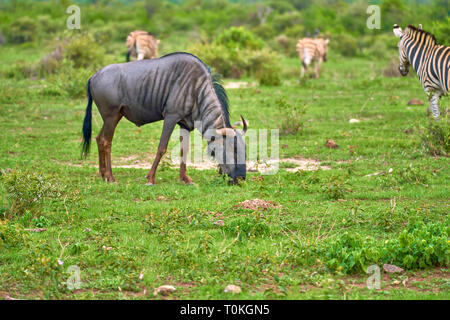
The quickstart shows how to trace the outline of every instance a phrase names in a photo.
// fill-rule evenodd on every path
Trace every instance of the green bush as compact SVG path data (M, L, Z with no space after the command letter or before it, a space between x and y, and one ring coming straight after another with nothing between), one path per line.
M36 39L38 26L37 21L27 16L23 16L12 22L10 26L9 33L9 38L12 43L19 43L30 42Z
M368 266L378 262L380 258L380 253L374 244L372 238L363 238L356 234L350 234L346 231L336 240L330 243L324 251L323 255L324 257L324 263L327 268L333 271L338 271L345 274L358 273L365 273Z
M383 260L389 263L393 263L401 266L407 269L412 269L429 267L438 265L443 266L447 266L450 262L450 249L448 236L450 229L448 223L434 223L426 224L423 222L411 223L405 230L403 230L396 240L388 241L383 250Z
M65 46L64 50L63 57L64 58L73 62L75 68L96 68L102 66L104 63L104 51L94 39L93 35L86 33L80 34L71 38L69 42Z
M445 115L446 110L440 114L441 120L437 122L433 120L429 121L427 128L422 128L420 136L422 147L426 152L432 156L446 156L450 154L450 128L447 117Z
M279 110L282 119L281 128L281 133L285 135L293 134L302 133L304 129L306 109L306 106L299 101L293 104L289 102L284 98L277 101Z
M268 225L266 225L262 219L254 217L241 217L243 218L238 218L226 223L224 227L225 232L229 233L235 236L239 235L241 237L251 237L264 236L269 234L270 230Z
M446 20L444 21L434 21L434 22L431 28L431 31L435 36L437 40L438 44L443 45L449 46L450 44L450 17L447 16ZM426 27L425 30L429 30Z
M224 46L228 49L233 50L240 49L259 50L264 47L264 42L253 34L253 33L243 27L232 27L221 32L214 41L215 44Z
M191 45L189 51L197 55L207 64L214 68L216 72L220 74L224 77L239 78L244 75L256 77L262 85L276 85L280 84L278 60L277 54L266 48L262 48L263 43L249 31L242 28L231 28L231 30L225 30L216 40L209 44L203 43Z
M335 35L330 43L331 50L336 51L342 55L345 56L351 56L349 57L355 56L359 53L357 40L352 36L347 34L343 34L339 35Z
M54 177L43 174L39 172L26 170L21 170L1 170L0 181L6 193L6 197L9 203L9 213L6 213L6 218L24 215L28 211L32 211L44 204L46 200L60 197L62 193L62 188Z

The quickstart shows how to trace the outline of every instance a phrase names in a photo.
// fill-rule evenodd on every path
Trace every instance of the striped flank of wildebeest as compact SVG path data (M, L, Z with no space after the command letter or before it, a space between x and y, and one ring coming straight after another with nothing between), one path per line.
M87 87L88 101L83 127L83 156L87 155L91 140L92 101L96 104L104 123L97 138L99 158L99 171L102 178L107 181L115 181L111 167L111 146L115 129L122 116L139 126L164 119L163 128L155 160L146 177L148 186L155 184L155 172L161 158L166 152L170 137L177 124L184 130L180 130L181 150L180 179L187 184L193 183L191 179L186 173L186 156L189 145L189 132L197 128L208 142L208 152L219 163L220 171L232 178L233 183L246 178L246 166L245 145L243 137L247 128L246 122L241 116L244 127L243 131L231 128L229 115L228 100L225 90L207 66L197 57L187 53L172 53L161 58L109 65L100 70L89 79Z
M301 73L302 78L310 65L315 63L315 77L319 79L319 70L322 63L327 61L327 54L329 39L315 38L302 38L297 42L296 50L298 54L301 61L302 66Z
M141 30L137 30L132 32L128 35L126 40L127 52L127 62L130 61L130 56L135 60L152 59L157 58L158 54L158 47L160 40L155 37L152 33L145 31Z
M431 111L434 119L439 120L439 100L441 96L448 94L450 86L449 67L450 69L450 47L437 44L435 36L430 33L423 30L421 25L417 27L410 25L403 31L398 25L394 25L393 30L394 34L401 39L398 44L399 52L399 71L404 76L408 75L410 65L414 68L423 87L428 97Z

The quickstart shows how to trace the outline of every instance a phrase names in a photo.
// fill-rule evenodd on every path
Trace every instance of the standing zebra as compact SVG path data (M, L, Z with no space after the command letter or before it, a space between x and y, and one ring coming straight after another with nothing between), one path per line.
M115 181L111 167L111 147L115 128L123 116L138 126L158 121L164 120L162 133L154 162L147 176L147 185L154 185L156 181L155 176L156 170L161 158L166 152L170 136L177 124L184 129L180 131L181 149L180 180L189 185L193 180L186 174L186 157L189 144L189 134L184 134L184 130L193 131L195 126L208 141L208 151L219 163L221 172L231 177L234 183L246 178L245 145L243 137L247 129L246 121L242 118L244 128L243 132L231 128L228 110L228 101L225 91L216 78L212 76L209 69L199 58L187 53L172 53L161 58L109 65L100 70L89 79L87 87L88 103L83 124L83 156L88 153L91 140L92 102L95 102L104 122L97 139L99 158L99 172L102 178L109 182Z
M320 38L316 39L308 38L300 39L296 47L296 51L298 52L302 65L301 73L301 77L303 77L310 64L316 62L315 67L315 77L319 79L319 70L322 63L327 61L327 53L329 40Z
M423 30L421 25L417 28L410 25L403 31L396 23L393 28L394 35L400 38L398 45L400 65L399 70L402 76L408 75L410 64L414 68L423 87L428 97L432 114L436 121L439 117L439 100L442 95L447 95L450 87L450 78L449 74L450 62L450 47L436 44L435 36Z
M150 59L156 58L158 54L158 46L161 40L156 39L154 35L146 31L137 30L130 33L127 38L126 43L128 50L126 58L127 58L127 62L130 61L130 56L137 60Z

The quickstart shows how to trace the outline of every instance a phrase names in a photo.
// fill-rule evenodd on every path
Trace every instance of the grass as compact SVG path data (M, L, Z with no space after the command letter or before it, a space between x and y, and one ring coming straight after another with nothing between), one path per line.
M422 147L419 129L427 126L426 107L408 107L407 103L410 98L426 99L417 78L385 78L382 73L387 61L337 57L331 52L322 69L320 79L299 80L294 70L301 68L297 59L283 58L282 65L289 71L280 86L228 90L231 106L232 124L242 114L254 129L280 129L283 119L278 106L280 99L305 106L303 129L293 134L280 136L280 158L297 157L316 159L332 169L310 172L288 173L289 164L281 165L278 174L268 176L249 171L245 184L229 187L215 171L187 168L196 185L186 187L179 182L177 169L163 164L157 172L157 186L145 186L146 169L114 167L131 156L152 163L163 123L155 123L138 128L126 120L120 122L113 141L112 162L117 183L107 185L97 177L97 157L95 147L86 161L80 160L81 129L86 100L42 94L47 80L21 80L0 78L0 167L3 171L0 197L0 297L70 299L160 299L153 296L153 289L164 284L174 285L177 289L169 298L180 299L449 299L448 262L406 267L407 271L399 276L383 274L381 290L370 290L365 287L367 264L389 262L367 256L360 268L350 268L350 262L342 260L341 267L333 268L325 258L346 237L362 239L362 250L384 250L386 241L397 241L404 230L417 222L448 228L449 178L448 157L432 157ZM20 50L7 45L0 53L1 71L8 69L8 64L21 59L35 61L44 53L33 47ZM279 205L265 210L252 210L235 207L240 202L257 198ZM72 275L67 268L73 265L80 267L81 289L68 290L66 283ZM242 286L242 293L237 297L223 292L227 283ZM93 135L98 134L102 121L95 108L93 118ZM37 177L51 184L51 194L43 193ZM340 146L336 150L325 147L326 139L332 139ZM168 150L178 141L174 134ZM5 179L12 177L18 182L7 184ZM361 123L349 124L351 118L360 119ZM40 201L33 201L36 194L44 194ZM440 102L448 109L448 97ZM28 231L36 228L46 228L43 232ZM224 226L214 223L222 219ZM117 62L124 58L117 54ZM377 172L387 173L368 176Z

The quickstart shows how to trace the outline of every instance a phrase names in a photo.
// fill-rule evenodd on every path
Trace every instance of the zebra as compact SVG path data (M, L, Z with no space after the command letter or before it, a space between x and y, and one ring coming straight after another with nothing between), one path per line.
M160 40L156 38L153 34L146 31L136 30L129 34L126 40L126 45L128 49L126 57L128 63L130 60L130 56L137 60L150 59L156 58L158 55L158 47Z
M189 144L189 134L182 134L197 128L208 142L208 152L219 162L220 172L229 176L234 184L246 177L246 161L244 135L247 130L247 123L241 115L243 131L231 128L227 94L216 76L212 75L210 69L197 57L188 53L176 52L157 59L145 60L108 65L93 75L88 81L87 87L88 103L83 124L82 156L86 157L89 151L92 131L92 102L95 102L104 122L97 139L99 158L99 175L108 182L115 182L111 167L111 149L114 132L119 121L124 117L138 126L164 119L162 133L154 162L146 177L148 185L154 185L156 169L167 148L170 137L177 124L185 130L180 130L181 150L180 181L191 185L192 179L186 174L186 157Z
M319 38L315 39L309 38L302 38L297 42L296 50L299 55L302 65L301 73L301 77L304 77L305 72L310 64L316 62L315 67L315 77L319 79L319 70L322 63L327 61L327 54L329 39L323 39Z
M422 29L422 24L417 27L410 25L403 31L396 23L393 27L393 31L396 37L401 38L398 43L399 53L399 70L402 76L408 75L410 64L414 68L422 85L430 103L429 107L435 120L439 120L439 101L441 96L448 94L450 86L450 78L449 74L450 62L450 47L437 44L435 36L428 32Z

